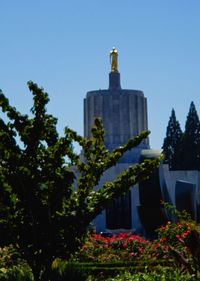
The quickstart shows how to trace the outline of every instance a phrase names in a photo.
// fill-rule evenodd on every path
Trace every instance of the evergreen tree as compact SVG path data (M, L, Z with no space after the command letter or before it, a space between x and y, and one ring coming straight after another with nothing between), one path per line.
M186 120L185 129L182 142L182 161L181 159L182 165L182 169L185 170L200 170L200 124L199 117L196 110L194 102L191 102L188 115Z
M48 101L48 95L34 83L29 82L28 86L33 95L32 117L22 114L9 104L8 100L0 90L0 107L2 111L0 121L0 205L1 209L0 216L0 246L11 244L18 246L24 259L26 259L34 272L35 280L51 280L48 270L50 270L52 262L56 257L67 258L76 251L83 242L87 232L87 228L91 221L116 198L125 193L134 185L140 181L148 178L149 174L160 164L160 158L148 160L130 167L117 176L113 182L104 183L97 192L94 188L98 183L103 173L115 164L124 153L136 146L149 135L149 132L143 132L138 136L132 138L124 145L109 152L104 145L104 131L100 120L96 118L92 133L92 138L86 139L67 127L63 137L59 137L56 128L56 120L53 116L46 113L46 105ZM84 160L72 151L72 141L78 142L83 149ZM76 183L76 189L74 185L75 174L68 162L76 168L79 173ZM3 119L3 113L7 115Z
M180 151L180 146L182 135L183 134L179 123L176 118L175 110L173 108L170 116L166 132L166 136L162 147L165 158L164 162L168 164L170 170L176 170L180 168L180 157L179 159Z

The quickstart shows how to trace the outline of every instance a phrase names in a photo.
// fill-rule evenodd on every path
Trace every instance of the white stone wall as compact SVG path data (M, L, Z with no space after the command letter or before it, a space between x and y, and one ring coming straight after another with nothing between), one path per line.
M175 205L175 189L176 181L179 180L187 181L191 183L196 185L196 200L199 205L200 203L200 171L195 171L197 170L191 171L169 171L168 166L169 165L163 165L164 172L164 176L166 181L167 188L170 194L170 196L174 205Z

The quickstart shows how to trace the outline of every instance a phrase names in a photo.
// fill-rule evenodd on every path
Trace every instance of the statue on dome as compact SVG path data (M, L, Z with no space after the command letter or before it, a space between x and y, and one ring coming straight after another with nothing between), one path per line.
M118 72L118 52L116 48L114 46L113 48L110 52L110 58L111 68L111 72Z

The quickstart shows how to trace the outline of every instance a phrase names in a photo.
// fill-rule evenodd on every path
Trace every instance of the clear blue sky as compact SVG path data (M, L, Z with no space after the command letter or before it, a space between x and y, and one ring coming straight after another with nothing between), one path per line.
M26 85L27 81L32 80L49 92L50 100L48 111L58 117L58 129L61 134L66 125L83 134L83 100L87 91L108 88L108 74L110 70L109 57L109 51L114 45L119 51L119 70L121 74L121 83L123 88L143 90L148 100L148 111L149 127L151 131L150 142L152 148L161 148L166 132L166 127L173 107L183 130L191 101L195 103L197 110L200 116L200 0L194 0L100 0L33 0L0 0L0 87L9 99L11 104L15 106L24 113L28 112L31 107L31 97Z

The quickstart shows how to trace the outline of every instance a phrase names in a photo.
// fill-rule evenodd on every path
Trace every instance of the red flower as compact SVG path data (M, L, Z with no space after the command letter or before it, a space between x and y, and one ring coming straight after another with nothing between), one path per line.
M127 248L127 243L124 243L122 244L123 248Z
M166 237L162 237L161 239L160 237L160 241L163 242L167 241L167 238Z

